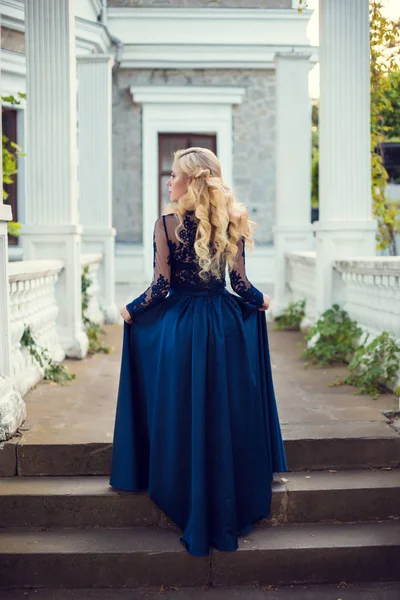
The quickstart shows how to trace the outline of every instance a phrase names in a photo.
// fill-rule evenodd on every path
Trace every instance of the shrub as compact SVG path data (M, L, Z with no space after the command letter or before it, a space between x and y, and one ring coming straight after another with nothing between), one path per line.
M293 330L298 331L300 328L300 324L303 319L305 315L305 308L306 302L304 299L293 302L290 302L280 315L275 318L275 330Z
M344 363L349 361L358 347L358 341L362 332L361 328L349 317L348 313L335 304L331 308L324 312L305 337L308 343L306 348L303 353L304 357L310 360L311 364L327 365L337 363Z
M358 394L368 394L374 399L378 398L382 390L393 386L398 375L400 363L400 347L395 341L387 332L383 332L370 343L361 347L357 350L353 359L349 365L349 375L342 381L335 382L336 385L347 384L358 387Z

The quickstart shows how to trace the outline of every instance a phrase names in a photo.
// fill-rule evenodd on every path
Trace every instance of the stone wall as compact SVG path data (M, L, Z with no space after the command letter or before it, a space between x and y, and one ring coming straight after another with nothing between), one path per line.
M242 105L233 106L233 177L236 196L247 205L251 219L259 224L254 236L258 243L272 243L272 228L275 218L275 180L274 157L275 135L275 76L272 70L153 70L149 69L135 70L119 70L114 82L113 94L113 224L117 229L117 242L142 242L141 129L141 106L134 104L129 89L131 85L174 85L235 86L247 88Z
M291 0L108 0L108 7L125 7L170 8L180 8L184 7L189 8L242 8L248 9L259 8L266 9L291 8L292 4Z
M21 53L24 53L25 46L24 33L13 30L5 27L1 27L1 48Z

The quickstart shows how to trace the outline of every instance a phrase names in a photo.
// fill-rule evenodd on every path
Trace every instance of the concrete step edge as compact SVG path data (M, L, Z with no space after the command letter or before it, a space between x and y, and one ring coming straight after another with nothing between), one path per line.
M161 600L234 600L337 600L339 596L345 600L378 600L398 600L400 596L400 581L394 582L380 582L363 582L351 585L327 584L309 584L264 586L258 585L234 586L230 587L218 586L200 588L196 587L170 586L157 586L123 589L106 589L68 588L64 589L50 588L45 589L35 588L30 591L34 600ZM27 600L27 589L19 588L8 592L4 591L2 600Z
M392 468L388 469L312 471L274 473L273 493L292 492L314 492L350 490L395 489L400 487L400 468ZM109 486L109 477L102 475L84 476L37 476L3 478L0 482L0 498L15 496L33 497L38 496L88 496L93 497L116 495L146 495L146 491L132 492L125 492Z
M179 534L175 531L159 528L98 528L52 528L45 530L38 528L8 528L0 531L0 557L8 555L63 553L91 553L124 554L170 552L187 552L179 540ZM240 538L238 551L261 550L265 551L314 549L343 548L358 548L392 546L400 548L400 522L388 520L373 522L345 523L335 524L286 524L279 527L264 529L254 529Z

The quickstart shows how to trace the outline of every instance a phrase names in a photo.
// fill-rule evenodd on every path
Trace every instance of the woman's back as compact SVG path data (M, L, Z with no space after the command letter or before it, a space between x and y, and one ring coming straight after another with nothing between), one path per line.
M206 279L200 277L200 268L194 245L195 245L198 221L195 215L194 211L187 211L183 220L183 226L179 233L180 241L177 236L176 229L179 221L175 214L171 214L163 217L169 252L169 260L171 268L171 288L179 290L185 289L196 290L212 290L225 287L225 270L226 264L223 264L221 276L222 277L218 278L209 273Z
M174 213L159 218L156 222L154 230L154 258L153 262L154 274L152 285L140 296L126 306L132 318L156 304L164 300L170 291L208 291L213 292L223 291L226 285L225 277L226 263L222 265L221 274L219 278L208 272L206 279L200 276L201 270L195 248L198 220L195 215L194 211L187 211L184 216L182 227L177 235L178 218ZM263 306L263 294L251 284L246 275L245 266L245 242L243 238L239 243L233 267L229 272L232 289L247 302L258 307Z

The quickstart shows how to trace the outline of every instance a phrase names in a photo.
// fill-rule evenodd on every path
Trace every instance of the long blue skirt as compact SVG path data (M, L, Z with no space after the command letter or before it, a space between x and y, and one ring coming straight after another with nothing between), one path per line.
M226 290L213 296L206 292L171 292L165 300L137 316L132 324L124 324L123 350L114 434L110 485L121 490L133 491L148 490L149 497L182 531L181 541L194 556L206 556L212 547L224 552L238 549L238 536L248 532L258 520L270 515L272 473L288 470L279 421L272 379L265 314Z

